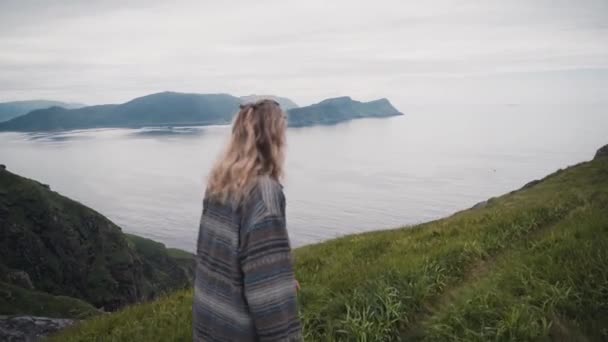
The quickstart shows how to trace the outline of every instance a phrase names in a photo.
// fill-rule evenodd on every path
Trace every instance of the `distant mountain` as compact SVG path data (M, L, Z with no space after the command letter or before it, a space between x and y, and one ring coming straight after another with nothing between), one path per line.
M11 119L28 113L34 110L47 108L56 106L71 109L78 108L86 106L78 103L67 103L58 101L40 100L29 100L27 101L20 101L8 102L0 103L0 122L6 121Z
M336 98L328 99L312 105L289 110L289 124L294 127L307 126L319 124L333 124L353 119L369 117L386 117L402 115L386 98L368 102L362 102L353 100L349 97L340 97Z
M91 303L95 307L113 310L128 304L156 297L161 294L190 286L193 275L193 255L168 249L162 244L136 236L124 234L121 229L101 214L79 203L50 190L48 186L12 173L0 164L0 290L9 285L21 287L26 291L36 291L37 297L44 298L43 293L49 294L47 300L60 301L55 296L67 296ZM0 314L29 314L46 315L44 303L40 302L35 305L25 301L15 302L4 298L0 293ZM70 305L81 303L72 300ZM47 311L58 308L46 307Z
M57 107L33 111L27 114L0 124L0 131L44 131L112 127L131 127L177 125L197 125L226 124L230 122L233 115L238 109L240 98L225 94L190 94L170 92L163 92L137 98L126 103L117 105L102 105L86 107L71 110Z
M216 125L229 124L242 102L263 97L256 95L240 98L225 94L190 94L170 92L164 92L140 97L123 104L110 104L71 109L57 107L35 110L29 113L0 124L0 131L47 131L115 127L174 126L205 125ZM402 114L385 99L368 102L353 101L349 96L325 100L310 106L289 109L289 121L291 126L306 126L320 124L331 124L353 119L367 117L386 117ZM275 98L284 102L285 98Z
M289 110L294 108L298 108L298 105L293 101L288 98L271 95L250 95L246 96L241 96L240 98L244 104L245 103L254 102L263 99L271 99L277 101L280 105L283 110Z

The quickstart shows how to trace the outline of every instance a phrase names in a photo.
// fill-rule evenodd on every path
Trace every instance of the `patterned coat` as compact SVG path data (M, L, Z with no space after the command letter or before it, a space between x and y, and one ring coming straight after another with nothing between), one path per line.
M223 204L205 197L204 201L197 246L196 273L193 309L193 341L302 341L301 328L297 313L295 280L292 265L290 244L286 228L285 211L285 198L280 184L269 177L259 177L250 195L237 207L229 203Z

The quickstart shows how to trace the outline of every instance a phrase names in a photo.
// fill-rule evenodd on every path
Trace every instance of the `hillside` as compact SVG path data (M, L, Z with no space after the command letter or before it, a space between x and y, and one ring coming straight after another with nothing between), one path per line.
M340 97L325 100L313 105L293 109L289 111L289 124L294 127L307 126L315 124L332 124L353 119L369 117L386 117L402 115L387 99L383 99L367 102L361 102L353 100L349 97Z
M171 92L164 92L140 97L122 104L112 104L92 106L75 109L57 107L35 110L0 124L0 131L20 131L24 132L69 130L78 129L114 127L175 126L204 125L221 125L230 123L240 104L247 99L256 99L261 97L256 95L240 98L225 94L190 94ZM310 106L289 109L289 125L294 126L306 126L320 124L330 124L363 117L383 117L401 114L385 99L365 103L352 100L348 97L326 100ZM292 106L297 106L293 102L285 98L273 97Z
M189 94L170 92L164 92L137 98L125 103L117 105L111 104L85 107L77 109L68 109L57 107L33 111L27 114L0 124L0 131L46 131L109 127L137 127L148 126L226 124L230 122L232 116L241 102L238 98L225 94Z
M119 227L97 212L79 203L50 190L48 186L12 173L0 166L0 314L29 314L68 317L90 315L92 307L114 310L128 304L150 299L162 294L189 286L192 276L192 261L185 252L177 257L175 251L167 250L164 245L139 237L124 234ZM17 298L33 297L40 298L34 304ZM70 303L77 304L76 313L65 316L70 311Z
M90 304L82 300L71 297L63 296L57 296L7 283L0 281L0 307L2 311L1 315L26 315L66 318L82 319L94 316L103 313ZM3 337L0 330L0 339Z
M539 181L532 182L520 189L444 219L411 227L349 236L318 244L300 248L295 251L296 273L302 287L299 298L304 332L307 341L345 340L372 341L529 341L546 340L569 341L596 341L608 339L608 197L608 146L598 152L594 160L561 170ZM182 291L148 304L132 306L118 313L90 320L56 337L54 341L110 340L115 341L190 341L192 291Z
M40 100L29 100L27 101L20 101L8 102L0 103L0 122L6 121L11 119L28 113L34 110L47 108L54 107L61 107L70 109L83 107L85 105L74 103L67 103L58 101Z

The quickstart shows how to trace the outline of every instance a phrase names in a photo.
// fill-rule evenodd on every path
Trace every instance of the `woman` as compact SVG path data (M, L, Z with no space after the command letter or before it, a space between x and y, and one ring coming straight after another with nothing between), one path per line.
M286 124L286 118L278 103L270 100L264 100L242 106L233 124L231 138L226 151L211 171L204 200L197 247L195 290L193 308L193 341L301 341L301 331L296 305L296 283L292 267L291 252L285 221L285 200L280 182L283 170Z

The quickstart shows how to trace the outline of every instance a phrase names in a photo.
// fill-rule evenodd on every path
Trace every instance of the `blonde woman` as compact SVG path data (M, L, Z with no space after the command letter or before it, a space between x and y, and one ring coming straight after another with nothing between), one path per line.
M285 210L285 199L280 182L283 170L286 124L286 118L278 103L271 100L262 100L255 103L242 106L233 124L231 138L225 152L211 171L204 200L197 247L195 290L193 308L193 341L301 341L301 333L296 304L296 283L292 267L290 243L286 229Z

